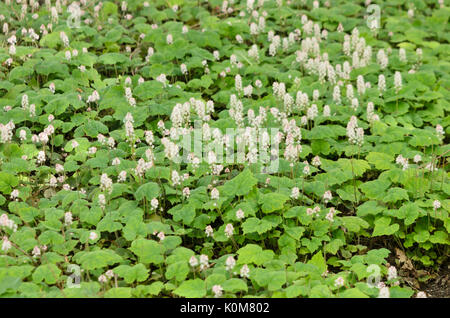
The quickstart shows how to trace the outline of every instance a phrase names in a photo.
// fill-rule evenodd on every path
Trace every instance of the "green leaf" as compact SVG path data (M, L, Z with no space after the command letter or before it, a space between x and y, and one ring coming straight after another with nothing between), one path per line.
M431 243L436 244L444 244L449 245L450 242L449 241L448 234L443 231L436 231L431 235L429 239Z
M13 188L14 188L18 185L19 181L17 177L11 174L6 172L0 171L0 192L4 193L5 194L10 194Z
M22 282L21 281L20 277L6 276L6 275L2 277L2 275L0 275L0 296L4 294L9 290L15 292L18 290Z
M385 153L375 152L370 152L366 157L367 161L371 164L374 164L376 169L381 170L388 170L396 166L392 163L393 157Z
M355 159L344 159L342 158L337 161L342 170L347 171L353 172L355 176L362 176L366 170L370 169L370 166L367 161L363 160Z
M361 218L354 216L344 216L346 217L341 217L341 220L343 224L350 232L359 233L360 229L364 227L364 229L369 227L369 225L366 221Z
M428 230L420 230L416 232L413 237L416 242L418 243L422 243L426 242L430 238L430 234Z
M378 180L368 181L360 185L359 187L366 196L370 199L378 200L382 200L385 196L386 195L386 191L390 185L391 184L388 180L384 180L376 179Z
M163 263L164 259L163 255L165 250L164 246L154 241L141 238L133 241L129 249L135 254L139 257L139 261L144 264L148 264L152 263L157 264Z
M392 202L396 202L402 200L409 200L408 192L405 190L401 188L395 187L389 189L386 196L384 197L383 202L387 202L385 203Z
M405 225L411 225L416 220L419 215L420 210L418 205L416 203L412 203L408 202L399 209L397 214L395 216L401 219L405 219Z
M134 240L137 236L146 236L148 233L147 229L146 224L142 222L142 217L138 217L130 216L127 220L126 225L123 229L123 235L126 240L130 241Z
M100 207L93 207L90 209L87 207L85 207L81 210L80 215L80 221L85 222L92 225L97 225L100 220L102 216L102 211Z
M256 268L254 272L255 272L253 276L257 283L261 286L265 287L267 286L268 291L273 291L281 289L282 287L286 282L286 272L284 271L276 271L265 269Z
M116 287L108 290L104 295L105 298L131 298L132 294L132 289L127 287Z
M407 287L394 286L389 289L390 293L390 298L410 298L414 293L414 292L411 288Z
M398 231L399 230L399 226L398 224L394 224L390 225L391 221L391 218L383 216L383 217L378 218L375 222L374 230L372 234L372 236L376 236L391 235Z
M175 278L175 280L180 282L185 280L190 271L190 269L186 260L185 260L173 263L168 266L165 275L168 280Z
M260 246L253 244L248 244L244 247L240 248L237 252L239 256L237 263L240 264L248 264L253 263L257 265L261 265L268 261L272 260L274 256L274 252L270 250L264 250Z
M276 226L276 225L278 225L263 219L259 219L255 217L253 217L246 219L246 220L242 225L242 227L244 234L256 232L259 234L262 234L270 230Z
M54 264L45 264L38 267L37 267L32 276L34 282L37 283L42 282L40 281L45 281L45 283L51 285L56 283L59 279L60 273L61 275L61 270Z
M382 212L385 208L379 205L378 204L376 201L368 201L363 204L357 207L357 216L362 217L369 215L376 215L382 213Z
M222 287L224 291L234 293L241 291L243 291L247 292L248 288L246 283L241 279L236 278L232 278L222 283Z
M351 289L347 289L341 293L340 294L339 296L342 298L369 298L369 296L365 294L360 290L357 288L349 288Z
M142 201L144 197L150 202L153 198L157 198L160 194L160 188L158 184L154 182L149 182L142 185L136 190L135 195L136 199L140 201L141 199Z
M99 250L88 252L84 252L77 258L77 262L86 270L91 270L106 267L122 261L122 257L121 257L113 251L108 249Z
M327 268L327 264L326 264L325 260L321 251L319 251L306 263L308 264L315 265L320 271L322 273L326 272Z
M245 170L231 180L226 182L221 188L219 188L220 193L222 193L227 196L240 196L245 195L250 192L257 183L257 179L253 175L250 169L246 168Z
M105 54L99 56L98 62L104 64L109 65L113 65L127 62L129 60L128 59L124 54L116 53L105 53Z
M206 286L205 282L200 279L196 278L198 279L189 280L185 281L176 289L172 292L176 295L187 298L201 298L205 296L206 294Z
M115 273L120 277L124 278L125 282L130 283L128 284L135 282L135 281L139 282L143 282L144 281L148 278L149 274L149 270L142 264L138 264L134 266L125 265L121 265L115 268L114 269L114 273Z
M154 98L163 93L163 84L157 81L147 81L137 86L135 90L133 90L133 94L138 98L142 100L146 100Z
M283 194L279 193L267 193L269 194L264 194L260 199L260 203L262 203L262 211L265 213L270 213L279 210L283 209L284 205L284 204L289 198L289 197Z

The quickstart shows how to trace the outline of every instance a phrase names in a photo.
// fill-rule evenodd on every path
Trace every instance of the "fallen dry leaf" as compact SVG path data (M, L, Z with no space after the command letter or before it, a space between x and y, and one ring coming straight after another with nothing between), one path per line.
M401 267L402 269L411 270L411 271L414 270L414 267L411 261L402 250L401 250L397 248L395 250L397 257L402 265Z

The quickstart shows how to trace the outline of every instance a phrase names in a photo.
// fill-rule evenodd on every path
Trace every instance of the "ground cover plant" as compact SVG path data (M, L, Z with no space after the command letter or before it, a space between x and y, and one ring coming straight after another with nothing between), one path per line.
M450 10L445 1L427 0L401 1L220 0L42 1L1 1L0 7L0 297L415 297L448 296L448 274L450 187L448 180L450 85ZM428 290L429 282L439 284Z

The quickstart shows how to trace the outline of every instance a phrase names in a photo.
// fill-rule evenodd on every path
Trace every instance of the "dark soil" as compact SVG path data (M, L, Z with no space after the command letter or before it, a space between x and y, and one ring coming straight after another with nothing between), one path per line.
M425 292L429 298L450 298L450 265L446 265L446 268L442 268L438 274L437 277L426 282L421 284L421 290Z

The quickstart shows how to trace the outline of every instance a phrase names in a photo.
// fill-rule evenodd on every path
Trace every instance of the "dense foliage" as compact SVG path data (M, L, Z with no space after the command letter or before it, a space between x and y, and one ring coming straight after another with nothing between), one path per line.
M367 11L370 1L250 0L181 0L79 1L10 1L0 2L0 216L0 297L390 297L424 297L419 282L425 282L448 263L450 187L447 177L450 85L450 10L441 0L374 1L377 6ZM182 152L181 138L199 130L203 155ZM241 162L223 160L215 148L224 146L244 150ZM226 134L230 128L239 129L235 139ZM277 163L274 171L265 170L270 163Z

